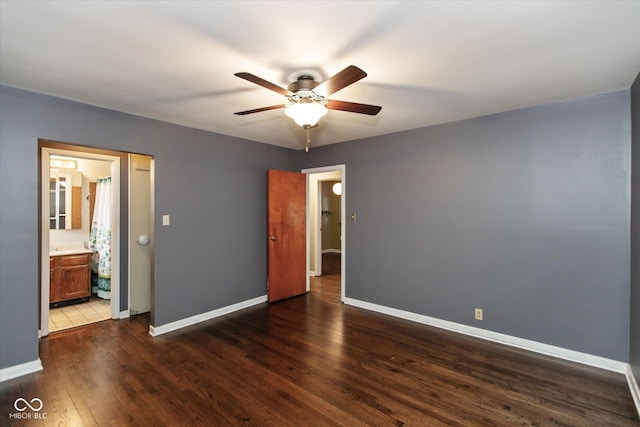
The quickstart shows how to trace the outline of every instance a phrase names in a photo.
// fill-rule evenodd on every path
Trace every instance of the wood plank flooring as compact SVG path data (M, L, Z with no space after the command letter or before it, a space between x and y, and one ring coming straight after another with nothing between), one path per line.
M312 293L270 305L264 304L154 338L148 334L149 316L141 315L126 320L102 322L52 334L39 342L44 371L0 384L0 425L103 426L219 426L230 425L319 426L459 426L502 425L639 426L624 376L530 353L342 305L340 299L339 272L312 279ZM11 419L16 398L41 398L46 419Z

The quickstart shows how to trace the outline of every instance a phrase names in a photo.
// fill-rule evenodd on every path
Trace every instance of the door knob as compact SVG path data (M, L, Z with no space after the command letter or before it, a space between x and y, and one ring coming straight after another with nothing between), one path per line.
M276 241L276 236L270 236L270 240L275 241Z

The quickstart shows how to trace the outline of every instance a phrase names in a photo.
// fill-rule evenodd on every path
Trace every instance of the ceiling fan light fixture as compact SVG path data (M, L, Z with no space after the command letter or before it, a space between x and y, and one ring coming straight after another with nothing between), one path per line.
M330 101L327 97L367 76L365 72L354 65L350 65L327 80L323 80L320 74L312 70L300 70L289 76L289 80L294 80L286 89L247 72L239 72L234 75L284 96L290 104L280 104L233 113L237 115L244 115L284 108L286 115L292 119L305 130L306 142L305 149L308 153L310 141L310 129L316 126L321 117L327 114L328 109L371 115L376 115L383 107L372 105L334 100Z
M302 98L297 102L289 105L286 107L285 114L296 122L300 126L304 128L316 126L321 117L327 114L327 107L324 105L309 99Z

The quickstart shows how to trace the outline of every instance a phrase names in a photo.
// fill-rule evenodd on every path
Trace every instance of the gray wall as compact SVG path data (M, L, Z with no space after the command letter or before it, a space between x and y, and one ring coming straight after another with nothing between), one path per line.
M300 154L303 168L346 163L346 215L357 211L357 222L346 221L346 297L357 299L621 361L629 359L630 179L630 94L626 90L573 101L519 110L452 123L313 149L308 155ZM474 321L474 307L484 309L484 322Z
M632 226L631 235L631 293L630 304L631 308L630 319L630 352L629 359L636 381L640 385L640 74L636 79L631 89L632 139L632 199L631 222Z
M95 147L149 154L155 156L155 325L160 325L265 294L266 260L266 168L293 169L346 163L347 212L358 211L358 222L347 222L347 296L618 360L638 363L638 273L634 277L634 309L630 315L630 183L631 145L630 92L626 90L574 101L508 112L454 123L297 152L123 114L6 87L0 87L0 360L0 369L31 361L38 357L38 226L37 139L44 138ZM485 309L485 321L473 321L473 307ZM161 227L161 214L171 214L172 226ZM636 82L633 106L638 106Z
M297 152L272 146L168 124L6 87L0 88L0 369L38 359L38 223L38 137L94 147L150 154L155 158L155 262L154 325L161 325L266 294L266 169L273 168L292 170L296 164ZM161 227L161 214L171 214L171 227Z

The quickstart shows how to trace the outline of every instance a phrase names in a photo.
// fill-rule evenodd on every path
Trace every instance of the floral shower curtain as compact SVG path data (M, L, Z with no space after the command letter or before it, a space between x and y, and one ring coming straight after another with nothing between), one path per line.
M110 299L111 271L111 177L97 179L94 213L90 237L90 249L93 249L91 278L92 284L92 292L104 299Z

